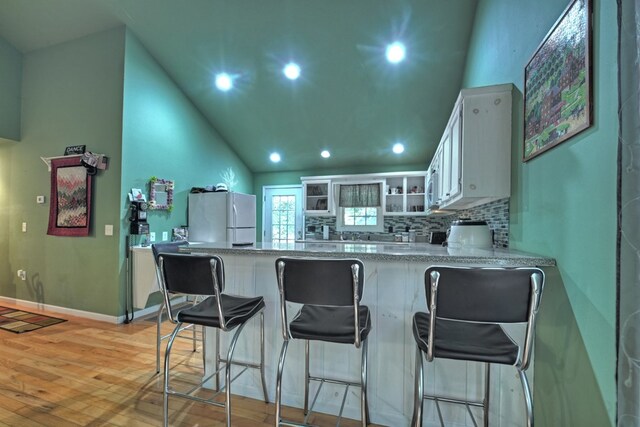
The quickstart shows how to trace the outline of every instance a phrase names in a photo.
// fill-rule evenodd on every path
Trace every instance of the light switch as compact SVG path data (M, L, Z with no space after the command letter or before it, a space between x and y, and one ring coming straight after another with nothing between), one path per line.
M168 239L168 233L167 231L163 231L162 234L162 241L167 241Z
M22 232L26 232L27 230L27 224L28 223L24 222L22 224Z
M156 236L155 232L150 232L149 235L149 241L151 242L155 242Z
M113 225L108 224L106 225L105 226L105 236L112 236L113 234Z
M36 197L36 202L39 204L44 204L45 202L45 196L41 195Z

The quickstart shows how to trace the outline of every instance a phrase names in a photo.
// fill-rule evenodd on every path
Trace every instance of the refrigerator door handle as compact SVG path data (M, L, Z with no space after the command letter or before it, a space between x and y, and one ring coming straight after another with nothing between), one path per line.
M232 205L233 210L232 227L236 227L237 212L237 209L235 203L234 202L233 207Z

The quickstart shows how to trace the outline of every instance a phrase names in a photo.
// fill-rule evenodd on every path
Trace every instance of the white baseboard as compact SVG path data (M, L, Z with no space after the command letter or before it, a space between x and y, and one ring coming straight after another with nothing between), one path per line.
M124 323L125 319L125 315L119 316L114 316L97 313L51 305L13 298L0 296L0 303L5 302L38 309L47 312L61 313L94 320L117 324ZM142 316L157 312L159 305L148 307L134 312L134 320Z

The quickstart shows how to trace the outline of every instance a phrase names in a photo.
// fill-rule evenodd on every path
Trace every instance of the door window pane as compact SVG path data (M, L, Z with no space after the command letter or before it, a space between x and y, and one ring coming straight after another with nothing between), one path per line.
M272 242L295 242L295 196L291 195L282 196L278 195L272 197Z

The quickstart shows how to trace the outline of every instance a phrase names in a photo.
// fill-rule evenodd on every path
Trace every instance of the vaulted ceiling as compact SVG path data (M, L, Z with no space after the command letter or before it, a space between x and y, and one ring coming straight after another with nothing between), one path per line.
M126 24L253 172L319 169L359 165L427 164L438 142L460 88L466 53L477 0L188 0L0 0L0 36L24 53L118 26ZM396 64L389 63L385 57L386 45L400 40L406 45L406 59ZM214 75L227 71L234 79L234 88L226 93L215 88ZM300 65L302 75L294 81L285 78L281 69L291 60ZM407 149L400 155L392 153L392 145L401 141ZM279 152L283 160L276 164L269 162L270 152ZM325 149L332 153L329 159L322 158L319 153Z

